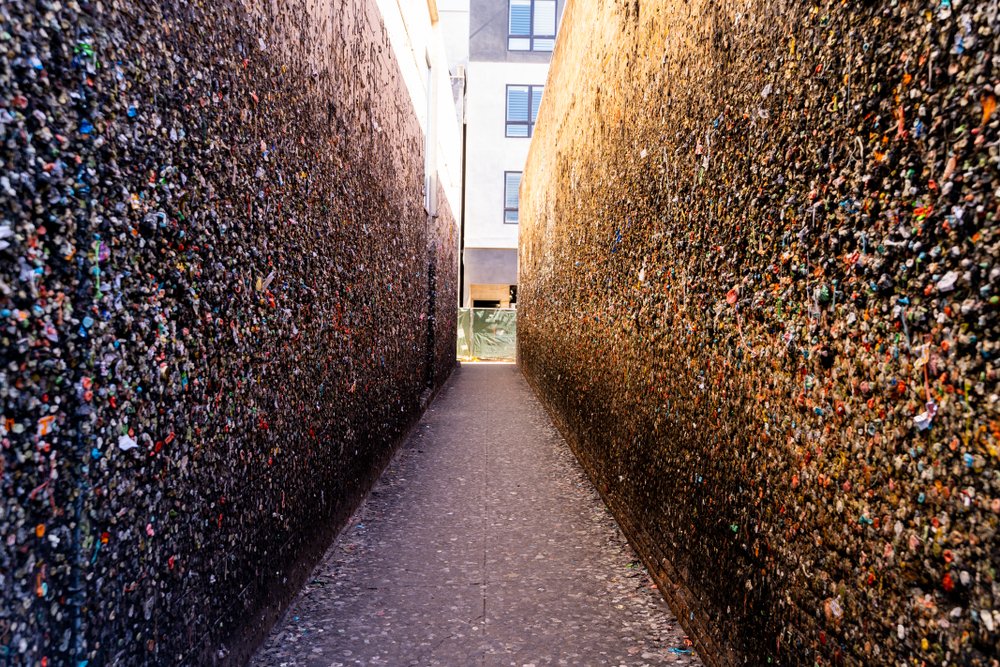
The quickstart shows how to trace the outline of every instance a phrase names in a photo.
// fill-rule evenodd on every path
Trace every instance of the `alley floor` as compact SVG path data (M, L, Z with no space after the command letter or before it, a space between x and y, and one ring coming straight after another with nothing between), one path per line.
M272 633L251 664L257 667L365 665L701 665L680 627L570 451L514 365L467 364L457 369Z

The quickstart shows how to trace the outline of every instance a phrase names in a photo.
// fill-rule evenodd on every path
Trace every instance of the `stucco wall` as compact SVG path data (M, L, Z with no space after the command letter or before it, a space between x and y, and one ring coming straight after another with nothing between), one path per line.
M997 5L992 2L707 2L574 0L565 13L523 185L518 322L520 362L710 663L762 665L995 664L1000 637L998 428L1000 409L997 394L998 224Z
M373 0L241 2L223 0L37 3L7 0L0 5L0 536L0 663L15 665L207 664L240 661L269 624L419 412L429 390L443 381L454 362L456 265L454 220L443 193L439 219L429 221L423 209L423 137Z
M519 225L504 223L504 171L523 171L531 141L528 137L514 138L506 137L506 85L545 85L548 64L523 64L470 62L468 72L467 95L467 122L468 144L466 151L466 219L465 246L472 248L517 248Z

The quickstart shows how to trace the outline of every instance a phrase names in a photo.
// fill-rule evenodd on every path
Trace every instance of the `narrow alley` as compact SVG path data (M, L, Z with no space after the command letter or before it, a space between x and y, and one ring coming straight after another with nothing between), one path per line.
M364 665L701 665L683 631L516 366L509 364L463 364L453 375L276 627L252 664L256 667Z
M1000 667L1000 0L0 0L0 667L261 667L412 666Z

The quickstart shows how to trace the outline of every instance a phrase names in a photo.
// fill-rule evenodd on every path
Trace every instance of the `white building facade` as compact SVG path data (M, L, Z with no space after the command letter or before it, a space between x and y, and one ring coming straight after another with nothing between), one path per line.
M437 0L448 20L441 20L453 73L464 71L465 106L463 111L465 147L462 267L460 277L460 307L507 307L516 305L519 186L547 76L549 62L565 0ZM454 43L467 37L467 50ZM464 63L457 62L463 55L469 59Z

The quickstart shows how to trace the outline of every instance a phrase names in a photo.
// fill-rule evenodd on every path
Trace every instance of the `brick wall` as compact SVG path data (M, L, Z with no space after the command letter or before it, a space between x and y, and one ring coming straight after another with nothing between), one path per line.
M433 222L423 212L423 139L373 0L250 2L207 0L148 2L6 2L0 4L0 533L0 664L205 664L240 661L267 628L420 411L428 391L443 382L454 362L457 229L447 205Z
M989 2L841 3L575 0L567 8L523 182L518 326L520 363L711 664L996 664L1000 626L997 534L1000 486L997 476L998 228L997 6Z

